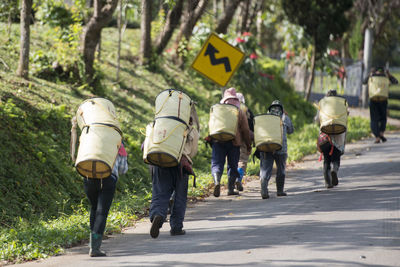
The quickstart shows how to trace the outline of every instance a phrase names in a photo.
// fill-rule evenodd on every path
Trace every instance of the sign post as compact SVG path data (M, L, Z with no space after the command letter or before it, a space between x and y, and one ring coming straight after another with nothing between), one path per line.
M242 62L244 58L244 53L239 49L231 45L216 34L212 33L210 35L193 62L191 67L207 78L211 80L216 83L222 87L226 85Z

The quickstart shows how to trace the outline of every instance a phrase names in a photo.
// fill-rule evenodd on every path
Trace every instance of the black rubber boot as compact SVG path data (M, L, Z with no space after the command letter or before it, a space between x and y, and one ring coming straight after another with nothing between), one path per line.
M92 257L102 257L106 256L106 253L100 250L100 248L102 241L102 234L92 233L90 235L90 241L89 245L90 247L89 256Z
M285 176L281 177L277 177L276 179L277 195L278 196L286 196L288 195L284 192L284 188Z
M330 166L331 165L325 162L324 163L324 171L325 187L327 188L331 188L333 187L331 179Z
M213 173L212 175L214 179L214 185L215 183L213 195L216 197L219 197L220 195L220 186L221 176L223 176L219 173Z
M262 199L267 199L269 198L268 189L268 181L266 179L262 179L260 180L261 186L261 195Z
M239 195L239 192L234 190L235 186L235 180L237 179L230 177L228 177L228 191L227 195L229 196L230 195Z

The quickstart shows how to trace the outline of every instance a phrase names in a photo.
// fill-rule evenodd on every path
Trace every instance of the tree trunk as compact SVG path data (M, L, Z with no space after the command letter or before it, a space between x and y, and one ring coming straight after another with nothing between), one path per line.
M142 11L141 18L141 34L140 53L139 57L140 59L140 64L146 64L149 59L150 59L151 55L151 22L152 4L152 0L142 0L141 7Z
M257 13L256 26L256 34L257 42L260 44L262 44L262 37L264 32L264 28L262 15L264 10L265 1L263 0L262 0L260 6L260 7Z
M221 33L226 34L229 26L235 13L235 12L239 5L242 0L230 0L226 7L223 15L219 21L217 26L215 30L216 33Z
M106 4L103 0L94 0L94 11L93 15L90 19L85 28L83 33L82 44L82 48L83 56L85 64L85 72L87 81L90 85L93 81L94 70L93 66L96 48L101 36L101 32L104 27L109 23L112 18L113 13L118 3L118 0L107 0Z
M261 9L261 4L257 2L254 5L253 11L247 21L246 25L246 29L244 29L248 32L251 31L251 28L253 24L256 20L256 19L259 9Z
M175 55L175 59L179 58L178 57L178 46L184 36L188 42L189 41L192 35L193 29L198 20L199 20L204 13L208 4L209 0L200 0L200 1L195 4L196 5L190 5L189 3L187 11L185 15L185 19L181 26L174 43Z
M121 27L122 29L122 12L123 0L120 0L119 4L118 19L117 24L118 22L118 40L117 59L117 68L116 77L116 81L119 82L120 63L121 46L122 34Z
M161 54L167 45L175 29L179 24L180 19L182 15L183 5L184 0L177 0L177 1L174 7L168 12L167 17L163 31L160 34L157 39L155 46L155 50L157 54Z
M305 98L308 101L310 97L313 83L314 79L315 70L316 52L316 42L314 37L314 46L312 52L311 61L311 65L310 76L307 83Z
M30 39L30 21L32 6L32 0L23 0L22 3L20 26L21 35L20 42L20 53L19 62L17 70L17 75L26 79L28 78L29 74L29 61Z
M242 5L242 11L241 20L240 33L246 32L247 30L247 22L249 15L249 8L251 1L252 0L245 0L241 3Z
M217 23L218 19L218 9L219 11L218 4L219 0L213 0L213 11L214 19L214 23Z

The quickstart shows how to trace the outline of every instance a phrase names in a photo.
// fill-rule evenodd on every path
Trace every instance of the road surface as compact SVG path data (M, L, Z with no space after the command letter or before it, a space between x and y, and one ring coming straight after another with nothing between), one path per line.
M339 172L339 185L332 189L325 189L322 174L322 162L317 162L318 154L306 157L304 161L289 168L286 183L287 197L276 197L275 183L270 182L271 199L261 200L259 182L255 180L246 183L244 192L239 196L226 196L226 191L218 198L210 197L188 208L184 226L187 234L183 236L169 236L169 224L164 224L158 239L152 239L149 234L150 224L147 219L119 235L115 235L104 241L101 248L107 252L108 258L89 258L87 245L73 248L63 255L15 266L37 267L62 266L84 267L95 266L150 266L154 267L171 266L350 266L400 266L400 133L387 134L388 142L374 145L372 137L347 146Z

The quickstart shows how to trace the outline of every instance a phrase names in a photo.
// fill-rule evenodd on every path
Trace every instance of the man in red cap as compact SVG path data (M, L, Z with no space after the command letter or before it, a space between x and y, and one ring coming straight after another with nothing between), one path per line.
M222 104L229 104L237 106L239 110L238 125L235 137L233 140L223 142L215 140L212 140L212 149L211 170L215 185L213 193L215 197L220 197L220 184L221 178L224 168L226 157L228 162L227 170L228 178L228 195L236 195L240 194L234 189L236 179L240 177L238 170L238 165L240 154L240 147L242 143L246 144L248 152L250 153L251 147L250 131L246 115L240 108L240 102L237 96L235 88L230 88L224 91L224 95L220 102Z

